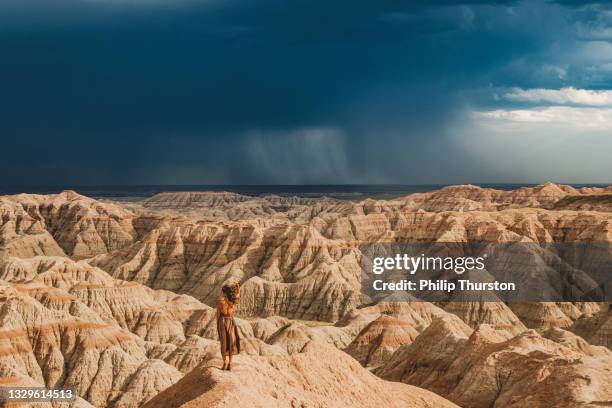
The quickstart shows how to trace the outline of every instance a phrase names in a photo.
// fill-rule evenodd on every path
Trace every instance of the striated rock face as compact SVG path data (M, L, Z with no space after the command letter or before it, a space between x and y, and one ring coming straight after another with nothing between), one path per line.
M267 202L273 212L255 219L226 221L198 221L182 216L134 214L112 204L100 203L71 192L48 196L17 195L0 198L3 210L0 253L24 258L39 255L69 256L76 258L91 256L89 263L106 271L115 278L137 282L156 289L163 289L190 295L209 305L214 305L221 286L228 278L238 278L245 284L240 313L246 316L269 316L280 315L299 319L336 321L361 303L360 287L361 281L359 244L372 241L423 242L435 241L466 242L532 241L537 242L612 241L612 214L592 212L554 211L514 207L530 204L524 199L536 197L539 206L564 194L583 194L565 186L544 185L531 189L521 189L509 192L483 189L472 186L457 186L391 201L364 200L358 203L325 199L305 199L278 197L253 198L226 193L174 193L150 198L149 206L187 208L228 211L249 203ZM490 205L491 211L441 211L454 197L455 203L466 197L475 202L514 203L510 205Z
M122 407L137 407L176 381L202 361L208 360L219 353L219 345L214 327L214 311L209 307L188 296L165 291L156 291L134 282L116 280L103 271L83 261L76 262L64 257L36 257L28 259L10 258L0 264L0 377L11 379L16 384L34 384L50 387L74 387L78 395L95 406ZM251 323L239 320L240 329L244 336L243 350L246 355L287 355L284 349L263 343L254 335L255 331L262 337L271 336L278 331L278 319L265 320L260 319Z
M537 242L612 241L612 214L549 211L538 209L514 209L492 212L455 212L435 213L413 212L396 208L380 208L386 212L314 219L307 224L280 223L264 226L251 222L210 223L178 218L142 217L137 220L135 228L143 238L120 250L94 257L88 262L105 270L116 278L138 282L157 289L165 289L188 294L212 306L223 283L230 278L240 279L244 283L243 300L240 312L245 315L256 316L283 315L292 318L335 321L360 304L361 279L359 243L379 240L405 242L503 242L510 241ZM551 255L543 252L524 255L545 265ZM589 281L585 279L575 282L579 290L590 290ZM548 276L546 268L539 271L541 278L556 281ZM544 289L553 294L559 289L550 284ZM522 273L509 265L508 274Z
M510 191L498 190L469 185L459 185L446 187L432 192L411 195L404 198L405 203L412 208L422 209L426 211L495 211L503 209L532 207L541 208L549 208L561 199L571 194L580 194L579 191L569 186L547 183L531 188L525 187Z
M24 194L0 197L0 257L8 255L24 257L39 255L67 255L78 258L85 258L121 248L132 242L136 234L132 226L133 215L115 204L103 204L70 191L54 195L32 195Z
M230 192L164 192L156 195L141 202L143 207L150 208L175 209L184 209L220 207L231 208L240 203L256 200L257 198Z
M382 315L366 326L344 351L352 356L364 366L377 366L384 362L401 346L412 343L419 333L418 331L407 323L400 319L384 315Z
M155 291L136 283L117 280L112 278L105 272L82 261L76 262L67 258L53 257L36 257L27 260L12 258L0 265L0 278L9 281L27 281L27 287L36 293L38 300L69 312L72 305L69 300L77 301L105 321L110 321L148 341L160 343L179 343L185 340L183 329L179 319L183 319L195 308L209 308L192 298L161 291ZM54 296L58 299L66 298L64 304L58 301L53 302Z
M598 406L611 400L612 394L612 353L602 349L594 353L578 341L564 340L564 336L558 334L549 336L560 343L539 336L535 331L527 331L507 341L488 325L483 325L474 331L459 321L440 319L433 323L410 345L401 347L376 373L384 379L400 381L429 389L464 407L521 407Z
M74 387L80 397L96 406L137 407L176 381L199 364L218 356L219 348L212 309L191 297L161 290L153 290L140 284L114 279L105 272L82 261L74 261L68 258L39 256L27 259L9 258L0 264L0 377L11 378L14 384L36 384L51 387ZM247 321L236 319L243 337L243 355L270 356L287 356L287 352L298 353L311 338L329 339L325 332L290 322L283 317ZM307 340L303 342L299 334L302 329Z
M612 350L612 307L604 306L600 312L592 315L585 315L576 320L574 324L570 328L571 331L582 337L592 344L597 345L604 346Z
M527 327L535 329L540 328L546 328L557 327L566 328L572 325L573 322L571 318L563 312L559 305L553 302L541 302L537 303L533 302L526 302L522 303L513 303L509 305L512 310L521 320Z
M326 237L347 240L407 239L420 241L430 239L451 241L471 239L502 240L511 240L513 233L526 236L539 242L576 239L576 235L565 236L569 225L575 222L570 219L587 215L556 211L567 209L584 210L566 205L562 200L569 200L575 197L586 200L596 201L604 193L611 193L611 189L585 188L578 190L565 186L548 183L532 188L524 188L508 191L481 188L476 186L450 186L432 192L415 194L389 201L367 199L359 202L324 199L309 199L293 197L251 197L228 193L162 193L134 207L134 211L156 211L161 214L185 214L209 221L230 220L234 221L247 220L261 226L268 226L281 223L309 224ZM609 220L609 215L591 213L588 217L598 217L602 220ZM550 216L566 218L560 224ZM554 211L526 211L527 208ZM605 208L594 207L590 210L605 211ZM582 227L588 221L584 220L578 223ZM470 212L469 216L456 214Z
M488 301L457 301L449 302L444 308L444 310L457 316L474 329L481 324L488 324L498 332L509 338L514 336L526 330L525 326L522 322L505 303L498 301Z
M153 288L166 289L191 295L210 305L214 305L224 282L233 277L244 281L239 312L244 315L266 316L279 315L310 320L335 320L358 305L360 284L359 256L355 248L339 242L328 240L311 227L303 225L280 225L264 228L248 223L227 224L164 220L155 225L143 239L124 249L90 259L89 263L107 271L116 278L139 282Z
M612 212L612 190L608 190L608 194L599 194L593 193L586 195L572 195L564 197L555 203L553 207L556 210L560 209L567 210L593 211L608 212Z
M0 383L75 387L80 398L71 406L140 407L153 397L150 406L201 406L425 406L454 406L446 400L402 382L426 388L466 407L515 407L600 406L610 400L610 351L610 327L609 308L595 303L503 303L488 295L466 299L455 296L435 305L406 296L389 297L374 305L361 292L360 245L370 242L526 242L549 243L576 242L612 242L612 216L603 197L612 190L582 189L547 184L508 192L471 186L455 186L387 201L367 199L359 202L289 197L251 197L230 193L167 193L124 206L92 200L72 192L44 196L24 195L0 197ZM222 285L230 278L240 279L243 285L236 319L243 349L233 373L221 372L214 309ZM540 262L546 275L551 255L532 251L521 261ZM584 267L598 266L598 257L583 253ZM384 382L369 373L368 368L397 383ZM507 273L521 273L521 262Z
M78 395L96 406L111 406L136 407L180 378L180 373L173 367L161 361L148 359L140 338L114 323L106 321L68 292L35 284L10 284L0 281L0 377L28 378L34 383L51 387L73 387Z
M435 318L448 315L449 314L430 303L426 302L416 302L384 302L374 305L353 310L332 326L323 326L311 328L320 339L341 349L346 349L349 345L370 323L383 316L389 316L399 320L404 324L406 324L418 332L423 331Z
M543 333L543 337L547 338L555 342L577 351L593 357L602 357L606 358L612 355L609 349L601 346L593 345L589 343L581 337L574 334L574 333L558 328L551 328Z
M230 372L222 371L217 368L221 363L218 359L197 367L176 384L163 392L146 404L146 408L186 407L198 407L207 408L241 406L256 407L370 407L379 406L404 408L457 407L452 403L427 391L404 384L383 381L370 373L349 356L334 348L315 342L308 342L301 351L290 356L264 357L238 356L234 370Z
M227 192L175 192L173 193L160 193L148 199L130 205L135 211L168 215L177 214L185 215L195 218L210 221L229 220L233 221L244 220L252 220L262 225L269 225L280 222L307 222L321 212L350 212L351 202L325 198L313 198L270 196L256 197Z
M352 215L356 216L390 212L395 210L410 211L422 210L426 212L464 211L496 211L514 208L528 208L609 211L609 198L612 193L612 187L604 188L583 187L578 190L570 186L546 183L535 187L525 187L514 190L499 190L469 185L448 186L431 192L413 194L388 201L368 199L358 202L325 198L311 198L271 196L255 197L226 192L183 192L161 193L139 203L133 208L165 213L181 213L209 220L240 220L265 218L269 221L289 221L303 223L317 219L324 223L328 217L335 218Z

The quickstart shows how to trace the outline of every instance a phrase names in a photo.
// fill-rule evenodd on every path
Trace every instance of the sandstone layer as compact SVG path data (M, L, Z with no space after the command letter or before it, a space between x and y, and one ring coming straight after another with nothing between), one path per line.
M375 301L362 293L362 246L368 243L459 243L457 249L475 242L493 246L503 243L566 244L612 243L612 213L607 202L611 188L575 188L547 183L536 187L505 191L469 186L453 186L390 200L347 200L272 196L253 197L230 193L164 193L140 202L122 203L100 202L69 191L52 195L0 196L0 383L75 388L80 398L71 406L127 407L154 406L220 406L241 405L260 406L298 406L454 406L444 397L463 407L512 407L603 406L611 400L610 311L606 303L561 301L504 303L490 292L471 298L457 294L433 303L398 294ZM542 289L552 297L568 290L586 293L594 287L587 272L606 269L605 259L587 247L574 255L574 265L553 269L564 262L562 252L553 248L524 250L502 272L509 276L541 279ZM230 278L242 281L242 294L236 321L243 340L243 351L232 374L215 369L220 365L214 308L221 286ZM396 383L377 379L368 370ZM526 264L540 265L526 272ZM359 398L363 391L373 400Z
M433 322L412 344L401 347L376 373L384 379L399 381L426 388L464 407L558 407L562 406L583 407L595 407L608 404L612 398L612 352L601 347L590 346L569 332L551 333L548 340L531 329L507 340L488 325L482 325L474 331L457 319L440 319Z

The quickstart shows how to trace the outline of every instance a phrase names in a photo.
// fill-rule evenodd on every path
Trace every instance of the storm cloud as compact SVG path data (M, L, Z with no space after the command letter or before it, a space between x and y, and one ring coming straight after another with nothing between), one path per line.
M570 182L611 181L612 163L591 153L611 146L601 129L609 130L608 91L612 82L612 14L598 3L537 1L411 2L385 1L320 1L72 0L8 0L0 3L0 123L2 184L40 184L388 183L537 182L544 178ZM534 149L533 141L548 148L545 158L525 153L524 149ZM599 127L585 126L593 118L600 118ZM520 168L505 164L509 155ZM561 166L553 156L569 159ZM554 120L555 113L569 120Z

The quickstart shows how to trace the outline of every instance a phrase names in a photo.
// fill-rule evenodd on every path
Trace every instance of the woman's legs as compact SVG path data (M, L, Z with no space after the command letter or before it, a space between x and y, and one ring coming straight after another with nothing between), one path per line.
M235 337L236 328L234 319L232 318L229 323L229 325L227 328L227 343L228 347L227 349L229 357L229 362L226 370L231 370L233 366L232 362L235 344Z
M223 365L221 369L224 370L225 370L227 366L226 365L226 355L224 354L222 355L223 361ZM230 364L231 362L231 357L230 359Z

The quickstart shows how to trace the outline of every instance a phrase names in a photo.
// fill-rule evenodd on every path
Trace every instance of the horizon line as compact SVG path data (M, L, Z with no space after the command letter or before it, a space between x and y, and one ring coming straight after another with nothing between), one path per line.
M500 185L507 186L535 186L547 184L578 186L599 185L611 186L612 182L573 182L551 181L543 181L541 182L461 182L439 183L417 183L413 184L397 183L338 183L320 184L314 183L292 184L269 183L265 184L253 184L255 183L243 184L232 183L226 184L221 183L215 184L72 184L68 183L64 184L46 184L40 185L32 184L10 185L0 185L0 189L25 188L88 188L113 187L118 188L141 187L350 187L373 186L406 187L443 186L465 185L488 186Z

